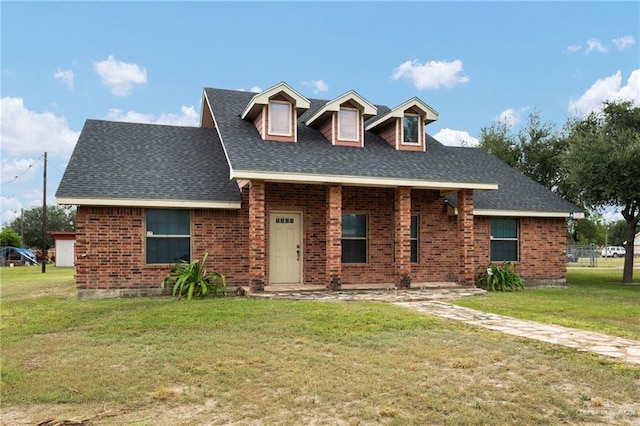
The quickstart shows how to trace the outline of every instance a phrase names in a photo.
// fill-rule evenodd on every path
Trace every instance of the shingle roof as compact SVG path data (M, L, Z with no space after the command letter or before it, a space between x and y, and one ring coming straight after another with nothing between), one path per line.
M214 129L87 120L82 131L56 194L60 198L135 199L156 200L240 202L241 198L237 184L229 179L229 169L217 133Z
M432 182L477 183L498 183L499 189L488 191L475 191L474 200L476 209L566 213L582 210L538 184L483 150L476 148L446 147L428 135L426 152L397 151L375 133L365 132L365 148L332 146L318 130L304 125L305 121L328 101L310 98L311 108L298 118L298 143L287 143L262 140L251 121L240 119L240 113L254 94L245 92L205 88L205 93L211 105L232 169L236 170L280 173L361 176L392 179L423 180ZM378 116L370 118L369 123L389 111L389 107L375 105L378 109ZM455 207L456 196L448 198Z
M274 174L282 173L306 175L367 177L392 181L398 179L434 182L468 184L498 184L498 190L474 192L475 209L567 213L581 210L482 150L474 148L447 147L427 135L427 152L409 152L397 151L373 132L365 132L365 148L332 146L317 129L307 126L303 123L325 104L327 100L311 99L310 108L298 118L298 143L263 141L251 121L241 119L240 115L254 93L205 88L219 131L213 129L87 120L55 196L63 199L162 200L192 202L202 201L240 203L241 199L237 184L230 177L229 163L234 171L252 171ZM368 123L391 110L385 105L377 105L378 116L370 118ZM454 195L447 200L455 207L456 200Z

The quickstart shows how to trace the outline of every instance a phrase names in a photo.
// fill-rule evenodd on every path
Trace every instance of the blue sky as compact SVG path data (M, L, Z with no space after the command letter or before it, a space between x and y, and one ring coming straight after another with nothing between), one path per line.
M517 130L534 110L560 128L568 119L599 109L603 100L632 99L640 106L640 2L122 2L1 2L1 163L2 167L1 220L5 225L23 209L42 204L42 153L48 151L47 203L55 203L54 195L85 119L101 119L198 126L203 87L250 90L263 90L283 81L309 98L332 99L352 89L371 102L394 107L416 95L440 113L440 119L427 127L427 132L447 145L476 144L481 128L503 119Z

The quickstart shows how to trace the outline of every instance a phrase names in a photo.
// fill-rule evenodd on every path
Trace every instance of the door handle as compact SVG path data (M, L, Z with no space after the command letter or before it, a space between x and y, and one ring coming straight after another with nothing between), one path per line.
M300 245L297 245L297 251L296 249L297 257L297 261L300 261Z

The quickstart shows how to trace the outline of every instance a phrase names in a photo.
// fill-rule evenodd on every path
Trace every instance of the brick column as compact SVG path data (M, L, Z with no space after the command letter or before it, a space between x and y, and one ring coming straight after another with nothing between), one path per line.
M399 187L395 188L394 221L395 226L394 235L395 273L398 288L409 288L411 281L411 257L410 259L411 249L410 241L411 233L411 189L407 187Z
M249 199L249 242L250 246L249 257L249 266L250 286L252 291L264 291L265 279L266 240L265 213L265 185L264 181L256 180L250 182Z
M476 265L474 248L475 244L474 239L473 190L459 190L457 194L457 202L458 214L457 218L460 256L460 265L458 277L459 284L466 286L475 286L475 271Z
M342 187L339 185L329 185L327 189L326 208L326 274L328 281L327 288L334 290L341 290L341 281L342 249L341 245L342 233Z

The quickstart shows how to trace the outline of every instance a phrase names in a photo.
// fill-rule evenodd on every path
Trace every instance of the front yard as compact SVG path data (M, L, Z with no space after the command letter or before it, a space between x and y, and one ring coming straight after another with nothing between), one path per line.
M164 298L76 301L71 270L48 269L44 275L34 268L3 268L1 274L2 388L2 424L36 423L51 418L85 420L86 424L186 425L207 424L559 424L631 424L640 422L640 368L587 354L426 316L386 303L326 303L255 300L240 298L176 301ZM638 336L639 286L618 291L614 284L603 283L606 292L582 306L619 305L628 298L626 310L601 308L584 317L582 324L601 321L626 336ZM477 299L495 305L524 304L524 297L541 309L555 299L573 295L565 316L571 316L580 299L591 299L599 284L578 276L576 286L585 289L582 298L576 289L541 290Z

